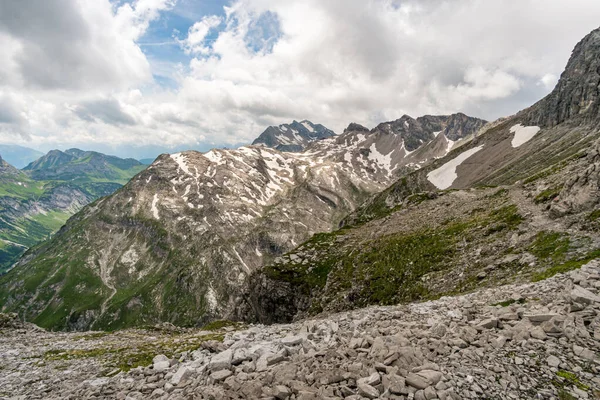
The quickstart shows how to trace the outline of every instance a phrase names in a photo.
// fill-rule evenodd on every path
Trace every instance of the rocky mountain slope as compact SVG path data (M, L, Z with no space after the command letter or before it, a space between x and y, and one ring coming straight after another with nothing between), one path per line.
M2 160L0 168L0 273L5 272L18 258L28 248L46 239L60 228L70 216L82 209L85 205L101 197L111 194L144 168L141 164L133 160L125 160L103 154L72 149L65 152L54 150L28 165L24 170L18 170Z
M258 138L253 141L252 145L260 146L262 145L285 152L300 152L305 150L308 145L318 140L329 138L335 136L334 132L319 124L314 124L307 120L299 122L294 121L290 124L284 124L277 126L269 126Z
M300 153L282 152L263 146L243 147L237 150L213 150L207 153L189 152L161 156L148 168L115 194L91 205L78 214L51 240L28 252L13 271L0 279L0 302L3 310L11 310L43 326L58 329L117 328L166 320L181 325L197 325L214 318L233 317L249 274L276 256L291 250L314 234L333 230L343 218L371 195L382 190L395 180L410 163L417 164L424 161L405 148L404 141L412 138L410 130L401 123L403 135L393 128L393 121L371 130L353 124L341 135L317 141ZM458 116L430 117L433 121L426 126L416 125L424 153L430 157L446 155L448 149L446 134L470 135L485 122L458 114Z
M214 324L203 329L179 329L163 325L150 330L129 330L113 332L51 333L0 315L0 362L3 367L0 377L0 396L53 399L179 399L183 398L214 399L361 399L587 399L600 397L600 265L592 261L578 270L535 283L506 286L478 291L468 295L400 306L376 307L328 315L287 325L249 326Z
M255 313L261 322L286 321L308 314L430 298L523 279L539 279L557 272L574 268L600 255L600 239L597 226L600 204L598 189L600 118L597 95L600 82L600 30L595 30L578 44L555 90L546 98L529 108L487 127L442 158L406 175L381 193L368 200L342 222L343 229L329 234L318 235L253 275L247 294L248 303L240 312L245 315Z

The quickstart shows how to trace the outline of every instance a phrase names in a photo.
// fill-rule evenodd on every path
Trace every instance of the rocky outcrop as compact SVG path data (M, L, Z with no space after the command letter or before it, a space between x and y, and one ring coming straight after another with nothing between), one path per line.
M574 171L572 175L562 186L560 191L551 206L554 216L561 216L567 213L575 213L587 210L594 210L600 202L600 143L596 143L595 146L591 147L584 156L582 168L578 171Z
M600 267L598 262L592 262L573 272L532 284L513 285L478 291L468 295L394 307L374 307L281 325L244 327L233 325L219 331L177 330L159 327L152 331L122 331L113 333L63 334L26 330L7 330L0 338L0 355L3 367L0 382L3 393L28 398L86 398L173 399L191 397L203 399L273 398L278 399L461 399L474 398L519 399L593 398L600 393L600 296Z
M411 152L434 139L440 133L448 139L452 141L457 141L477 131L488 122L477 118L469 117L461 113L448 116L435 116L427 115L414 119L406 114L396 121L379 124L375 129L384 132L392 133L401 137L406 149Z
M600 29L596 29L586 36L574 49L571 57L556 87L551 94L530 108L524 111L520 115L527 124L545 127L553 127L571 119L577 119L578 123L597 125L600 121L600 56Z
M19 174L19 171L14 167L8 163L0 156L0 179L4 179L9 176L15 176Z

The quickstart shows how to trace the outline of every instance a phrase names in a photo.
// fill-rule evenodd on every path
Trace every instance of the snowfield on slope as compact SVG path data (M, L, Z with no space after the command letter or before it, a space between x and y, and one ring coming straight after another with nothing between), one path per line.
M476 153L483 149L484 145L483 145L467 150L452 160L443 165L437 169L430 172L427 176L428 180L440 190L448 189L458 177L456 170L459 165Z
M511 147L516 148L522 145L530 140L539 132L541 128L537 126L525 126L518 124L511 127L510 132L515 134L511 142Z

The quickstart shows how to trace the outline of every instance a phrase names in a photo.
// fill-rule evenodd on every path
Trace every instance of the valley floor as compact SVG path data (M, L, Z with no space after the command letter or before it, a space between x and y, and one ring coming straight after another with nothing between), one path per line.
M76 399L99 398L134 399L227 399L241 398L290 399L477 399L600 399L600 262L592 261L580 269L539 282L481 290L467 295L392 307L374 307L320 317L286 325L258 326L214 326L200 330L183 330L168 325L149 330L129 330L112 333L52 333L2 317L0 324L0 399Z

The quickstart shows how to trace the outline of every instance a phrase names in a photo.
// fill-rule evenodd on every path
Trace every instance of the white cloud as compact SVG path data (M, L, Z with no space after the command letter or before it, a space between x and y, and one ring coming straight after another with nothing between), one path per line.
M267 125L307 118L340 132L352 120L371 127L382 120L396 119L403 114L448 113L459 111L490 119L513 113L541 98L552 89L575 44L600 21L600 3L595 0L572 0L566 8L561 0L408 0L400 2L393 0L237 0L225 9L225 16L202 16L179 41L183 52L194 57L188 65L147 58L136 42L175 4L173 0L140 0L118 6L106 0L47 0L48 6L38 10L30 4L33 0L16 2L0 2L0 49L6 56L0 67L0 90L12 99L9 116L19 115L20 120L1 124L0 141L15 141L25 133L41 146L80 143L96 146L108 142L125 147L142 145L199 147L202 143L229 144L252 141ZM176 87L162 88L152 84L152 72L171 78Z
M555 86L558 81L558 76L551 73L547 73L541 77L540 82L546 89L550 90Z
M210 50L204 43L207 35L213 29L217 27L221 24L222 20L219 16L206 16L200 21L193 24L189 29L187 37L183 40L179 41L186 54L208 54Z
M117 9L106 0L46 0L42 2L34 0L21 0L17 2L0 2L0 42L7 65L3 66L0 74L11 78L0 81L4 85L21 88L51 90L102 90L109 91L125 89L151 80L150 66L146 58L135 42L147 28L150 22L158 17L158 12L169 7L171 3L166 0L138 0L131 5L126 3Z

